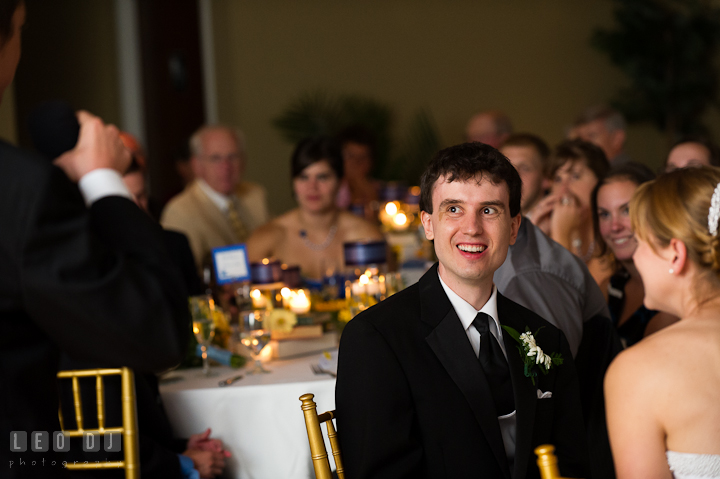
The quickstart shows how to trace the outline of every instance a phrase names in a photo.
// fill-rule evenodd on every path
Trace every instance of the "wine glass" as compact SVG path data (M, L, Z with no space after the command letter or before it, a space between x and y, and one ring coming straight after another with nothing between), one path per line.
M214 309L214 301L210 295L198 295L189 298L189 302L193 325L193 332L197 340L201 347L203 364L202 375L208 377L214 376L211 372L208 359L207 348L211 343L215 334L215 324L212 316Z
M255 310L251 311L241 311L242 322L240 334L241 343L248 348L254 361L254 368L247 374L268 373L271 372L264 368L259 358L259 354L270 341L271 337L270 330L263 328L263 325L267 312L263 310Z

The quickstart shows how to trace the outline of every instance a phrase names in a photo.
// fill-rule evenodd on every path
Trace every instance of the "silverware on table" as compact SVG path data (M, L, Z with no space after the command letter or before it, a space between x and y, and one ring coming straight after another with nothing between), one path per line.
M318 375L327 374L335 378L337 377L336 373L333 372L329 370L323 368L318 365L311 364L310 366L314 374Z
M237 376L232 377L225 380L219 381L218 386L223 387L229 385L243 378L245 376L241 375L237 375Z

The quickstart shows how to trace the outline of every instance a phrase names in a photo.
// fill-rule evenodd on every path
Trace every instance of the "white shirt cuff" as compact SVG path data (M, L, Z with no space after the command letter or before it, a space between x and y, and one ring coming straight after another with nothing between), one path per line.
M86 174L79 180L78 185L85 201L88 207L98 200L107 196L121 196L133 200L133 198L123 181L120 173L113 169L105 168L96 169Z

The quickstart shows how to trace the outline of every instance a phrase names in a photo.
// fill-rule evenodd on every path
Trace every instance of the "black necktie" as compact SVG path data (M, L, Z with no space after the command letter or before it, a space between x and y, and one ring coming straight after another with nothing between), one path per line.
M489 326L490 316L481 312L474 319L473 324L481 336L479 359L480 364L490 385L491 391L497 412L500 416L508 414L515 410L512 384L508 365L507 361L497 340L494 335L490 332Z

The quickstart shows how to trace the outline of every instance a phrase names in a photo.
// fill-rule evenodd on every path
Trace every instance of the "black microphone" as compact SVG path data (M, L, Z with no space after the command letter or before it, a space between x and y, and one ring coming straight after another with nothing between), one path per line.
M29 134L34 147L42 155L52 161L66 152L74 148L78 139L80 127L76 117L75 111L69 103L61 100L56 100L40 104L29 114L28 122Z

